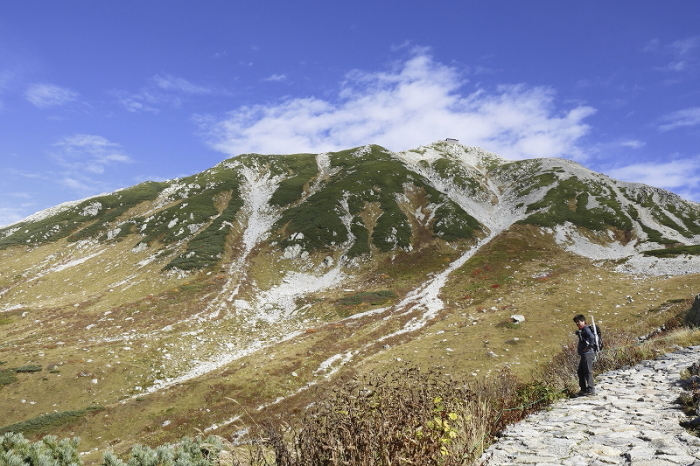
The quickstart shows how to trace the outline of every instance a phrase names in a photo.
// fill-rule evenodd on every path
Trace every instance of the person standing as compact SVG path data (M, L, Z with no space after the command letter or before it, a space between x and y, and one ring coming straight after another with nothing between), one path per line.
M580 389L576 396L589 396L595 394L595 387L593 375L593 365L597 349L595 336L590 327L586 325L586 321L584 316L579 314L574 317L573 320L578 329L576 333L578 340L577 352L580 357L579 367L577 371Z

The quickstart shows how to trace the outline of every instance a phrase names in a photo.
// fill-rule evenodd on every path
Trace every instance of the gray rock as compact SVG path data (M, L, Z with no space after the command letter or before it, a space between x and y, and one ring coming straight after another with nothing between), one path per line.
M687 311L686 318L686 324L693 326L700 326L700 293L695 298L692 307Z
M497 466L520 464L558 465L563 466L623 464L633 466L700 465L700 438L690 435L679 423L686 417L675 403L683 388L677 384L680 372L699 359L700 346L666 355L660 360L646 361L637 366L604 374L599 377L596 386L599 396L578 398L556 402L546 411L535 413L519 423L504 430L502 438L487 449L478 464Z

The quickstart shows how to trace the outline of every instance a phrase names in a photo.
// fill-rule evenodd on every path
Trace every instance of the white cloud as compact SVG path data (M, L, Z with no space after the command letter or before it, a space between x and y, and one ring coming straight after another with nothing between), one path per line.
M105 173L105 166L116 163L127 163L131 162L130 157L124 153L119 145L111 142L102 136L83 134L77 134L65 138L53 145L59 149L52 153L53 157L64 167L69 170L69 173L88 173L92 175Z
M158 113L162 107L179 108L187 98L215 94L226 94L226 90L195 84L183 78L170 75L155 75L149 81L139 92L117 91L113 92L119 104L131 112L147 112Z
M263 80L263 81L274 82L281 82L286 80L287 79L286 75L282 74L274 74L264 79Z
M59 180L60 184L71 189L79 191L86 191L84 192L94 191L95 187L95 184L85 180L79 180L74 177L66 176Z
M646 143L642 141L636 140L624 140L619 143L620 146L624 147L628 147L634 149L638 149L644 147Z
M162 76L156 75L153 79L158 87L164 90L174 92L181 92L191 94L208 94L212 93L212 89L202 86L194 84L183 78L176 77L171 75Z
M610 170L606 173L611 177L625 181L637 182L678 192L683 192L685 198L698 198L700 187L700 178L692 174L700 173L700 157L680 159L659 163L649 162L634 164Z
M700 47L700 37L696 36L676 41L671 44L670 48L676 56L682 57L686 56L690 53L696 48Z
M691 108L683 109L666 115L661 118L662 124L658 126L661 131L666 131L682 127L700 125L700 107L693 107Z
M238 108L220 120L200 116L199 121L212 147L231 156L249 152L272 153L317 152L342 149L370 143L380 144L392 150L408 149L447 137L458 138L466 144L480 146L512 159L565 156L582 159L585 155L576 144L590 129L582 120L596 112L591 107L580 105L565 110L557 109L554 90L546 87L528 87L524 85L502 85L491 91L479 90L464 94L462 89L466 82L457 69L434 61L425 49L416 49L409 59L384 72L353 71L346 76L334 101L313 97L288 99L273 105L257 105Z
M654 52L658 51L660 46L660 42L658 38L656 38L651 40L642 48L643 53L644 52Z
M158 113L161 106L168 105L172 107L179 107L181 102L179 97L153 91L153 90L144 89L135 94L119 91L114 93L118 101L124 108L130 112L147 112Z
M0 196L0 228L17 222L25 218L27 215L35 206L32 195L26 192L2 192ZM16 172L11 174L15 176Z
M671 61L662 67L656 68L663 71L682 72L688 70L697 63L697 58L696 49L700 48L700 36L693 36L687 38L675 41L667 46L661 47L659 39L655 39L650 42L641 50L645 52L659 53L663 56L672 57Z
M31 84L25 92L25 96L28 101L39 108L46 108L64 105L77 99L78 93L72 90L54 85L48 84Z

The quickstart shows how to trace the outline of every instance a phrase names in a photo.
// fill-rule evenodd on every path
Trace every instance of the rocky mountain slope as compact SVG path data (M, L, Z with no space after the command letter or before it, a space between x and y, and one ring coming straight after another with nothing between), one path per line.
M375 145L326 154L240 155L194 176L160 183L151 182L49 209L0 231L0 368L40 367L41 371L6 372L0 404L0 427L51 413L79 413L45 429L82 435L88 445L118 444L136 438L166 439L199 431L240 431L247 420L243 413L292 413L308 403L312 387L328 384L345 372L377 370L403 360L481 377L500 365L544 360L570 335L569 322L573 312L592 313L610 328L642 324L640 332L662 320L664 312L695 293L700 264L700 206L659 188L620 182L563 159L508 161L483 150L444 141L397 154ZM516 330L505 324L513 313L525 314L527 321Z

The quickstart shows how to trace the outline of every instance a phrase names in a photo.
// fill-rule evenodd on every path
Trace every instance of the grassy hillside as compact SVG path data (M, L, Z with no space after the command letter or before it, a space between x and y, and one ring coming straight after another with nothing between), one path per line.
M476 381L496 377L504 367L525 381L573 338L573 314L592 315L607 333L622 330L641 336L655 330L697 293L698 274L647 276L615 273L613 268L626 259L594 260L569 252L557 240L556 229L566 225L596 247L625 247L634 255L639 244L663 260L674 254L690 262L698 242L699 208L656 189L614 182L567 161L545 160L510 162L476 149L438 143L401 157L375 145L326 154L242 155L188 178L137 186L61 208L52 215L0 229L0 428L22 429L32 440L47 434L82 437L81 448L124 451L136 442L156 445L200 432L234 438L271 418L296 423L314 400L341 380L355 376L387 373L405 364ZM524 323L512 324L513 314L524 315Z
M697 276L640 279L608 272L592 265L588 260L565 253L534 228L523 226L503 234L452 275L442 295L446 305L424 330L383 339L406 323L412 315L392 315L390 309L373 314L369 310L386 308L419 283L423 272L452 260L449 251L434 250L421 256L388 257L381 267L355 279L353 291L337 290L308 297L308 317L317 316L304 332L288 340L231 362L215 371L150 395L143 390L157 378L167 377L168 358L179 359L178 348L205 354L213 340L235 340L245 328L236 329L235 319L196 325L186 319L222 282L221 276L204 274L186 283L95 315L92 304L45 309L21 308L3 314L2 331L5 337L0 356L6 369L38 365L40 372L14 372L14 379L1 387L5 426L51 413L72 413L29 433L30 437L51 433L61 436L80 435L84 448L125 448L137 441L153 445L205 430L228 438L252 422L282 416L294 419L315 396L309 384L327 385L345 374L384 372L403 362L468 378L490 377L505 365L524 378L572 338L571 316L579 312L592 316L608 331L623 329L644 335L660 324L679 303L696 293ZM509 322L512 314L523 314L527 321L517 326ZM116 335L133 335L128 340L109 341Z

